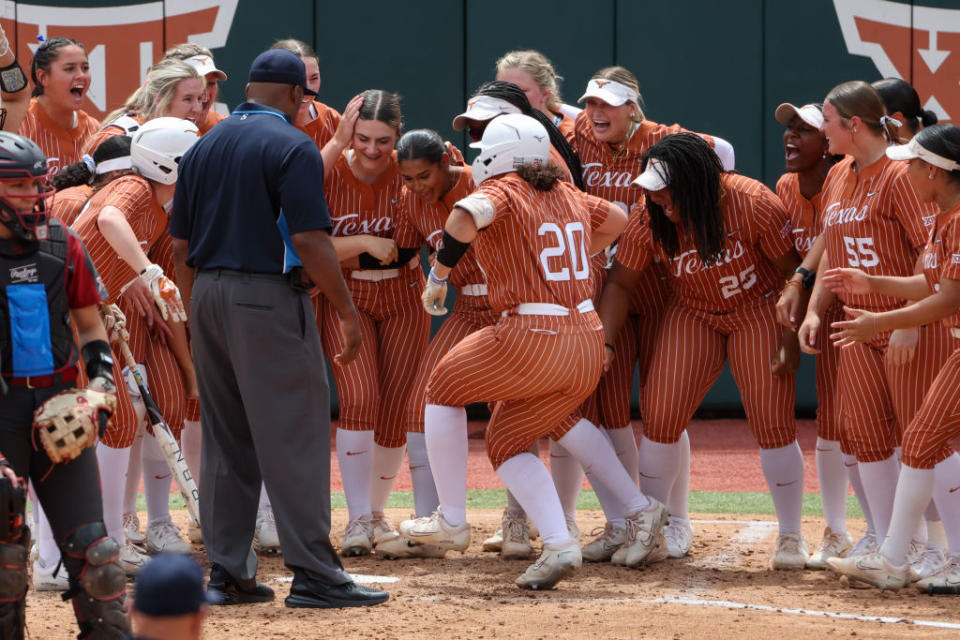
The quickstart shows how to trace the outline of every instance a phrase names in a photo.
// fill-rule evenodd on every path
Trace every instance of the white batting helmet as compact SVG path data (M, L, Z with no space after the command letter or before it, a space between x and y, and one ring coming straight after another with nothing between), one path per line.
M474 181L478 184L491 177L513 171L522 164L535 163L545 164L548 160L550 149L549 135L543 125L532 117L520 114L505 114L492 119L485 129L481 140L469 146L480 150L480 154L474 161L472 165Z
M196 125L187 120L171 117L161 117L148 121L132 135L131 152L132 165L141 176L165 185L171 185L176 182L178 173L178 163L185 152L198 140L199 131Z

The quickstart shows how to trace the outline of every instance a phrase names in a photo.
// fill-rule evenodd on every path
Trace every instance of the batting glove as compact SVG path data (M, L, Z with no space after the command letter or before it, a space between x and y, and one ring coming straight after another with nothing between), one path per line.
M431 269L427 279L427 283L422 296L422 302L425 309L429 314L436 316L441 316L446 314L448 310L444 305L447 293L447 279L438 278Z
M179 290L173 282L165 276L161 267L155 264L150 264L140 273L140 277L148 287L164 321L170 320L171 315L174 322L186 322L186 314Z

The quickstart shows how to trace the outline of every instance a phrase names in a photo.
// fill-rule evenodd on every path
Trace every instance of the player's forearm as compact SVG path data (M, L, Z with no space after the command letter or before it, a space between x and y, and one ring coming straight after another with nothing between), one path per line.
M291 237L294 247L303 264L303 268L325 297L334 307L341 319L356 314L356 312L351 295L343 278L336 252L329 236L325 231L315 230L293 234Z
M826 271L828 263L827 252L824 250L818 263L817 268L817 275L807 308L807 314L813 313L821 318L827 309L837 297L822 283L822 274Z
M916 327L936 322L955 314L960 310L960 281L943 280L939 291L903 308L877 314L877 323L879 331L888 331Z
M96 305L89 306L71 310L71 318L77 330L79 341L80 348L93 341L98 340L108 341L108 337Z
M617 240L625 227L627 222L627 214L618 206L611 203L610 202L606 217L600 225L592 231L591 238L590 256L594 255L605 249Z
M188 320L190 317L190 304L195 273L194 269L186 264L186 260L189 253L189 248L188 241L183 239L173 238L173 252L177 285L180 290Z
M151 262L143 250L139 241L134 232L120 210L108 205L100 213L97 220L97 225L103 236L123 261L129 265L139 275Z
M614 344L628 314L628 303L630 296L630 289L618 280L612 272L603 289L598 306L598 314L603 325L605 342L609 344ZM618 262L615 267L619 266Z
M876 293L904 300L922 300L931 294L927 285L925 277L921 274L905 277L874 275L868 275L867 280L871 290Z
M362 235L355 235L351 236L343 236L329 237L335 251L338 261L341 262L354 258L367 251L367 238L370 236Z

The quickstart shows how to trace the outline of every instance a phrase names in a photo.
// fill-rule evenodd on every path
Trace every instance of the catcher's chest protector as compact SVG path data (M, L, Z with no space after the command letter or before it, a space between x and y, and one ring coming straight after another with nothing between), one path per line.
M0 364L4 373L19 377L48 375L74 363L77 356L71 324L66 286L67 233L58 220L49 220L49 238L38 243L35 250L22 254L15 253L12 243L0 241Z

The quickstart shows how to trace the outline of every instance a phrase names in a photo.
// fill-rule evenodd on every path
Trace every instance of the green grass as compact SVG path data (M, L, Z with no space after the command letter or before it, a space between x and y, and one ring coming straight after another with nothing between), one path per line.
M689 511L696 513L774 515L774 507L769 494L756 492L729 492L695 491L689 495ZM506 505L506 491L501 489L469 490L467 494L467 509L500 509ZM414 507L412 492L393 492L387 504L387 508L406 508L412 511ZM821 500L818 494L804 494L803 516L822 516ZM577 508L583 510L598 510L600 507L593 490L584 490L580 496ZM847 507L848 517L859 518L864 517L854 496L849 496ZM336 492L331 495L331 504L334 509L347 508L343 492ZM185 508L182 497L177 494L171 494L170 508L176 510ZM142 492L138 499L138 510L146 509Z

